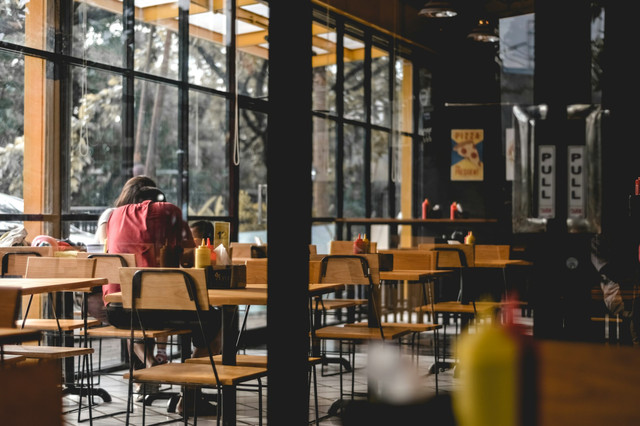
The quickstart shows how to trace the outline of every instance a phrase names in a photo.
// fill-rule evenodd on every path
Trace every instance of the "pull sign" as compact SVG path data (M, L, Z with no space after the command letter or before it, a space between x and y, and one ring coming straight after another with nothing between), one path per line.
M555 218L555 180L556 176L555 165L555 146L540 145L538 149L538 177L538 218Z
M571 218L585 218L585 203L586 199L585 194L585 164L584 160L585 156L585 146L568 146L568 216Z

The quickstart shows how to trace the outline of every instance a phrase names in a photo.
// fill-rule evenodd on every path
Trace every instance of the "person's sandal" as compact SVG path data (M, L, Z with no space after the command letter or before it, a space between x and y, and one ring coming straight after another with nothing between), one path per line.
M198 416L217 416L217 405L211 403L204 398L200 398L197 404L196 411ZM176 413L182 416L184 408L185 400L184 396L180 396L180 397L176 406ZM187 415L192 418L193 415L193 402L188 397L187 406Z
M165 364L168 362L168 357L166 353L159 353L155 355L155 357L156 365Z

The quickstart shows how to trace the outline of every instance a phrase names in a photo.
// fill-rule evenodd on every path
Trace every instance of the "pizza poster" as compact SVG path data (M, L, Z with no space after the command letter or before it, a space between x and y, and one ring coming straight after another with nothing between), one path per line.
M451 181L482 181L484 171L483 156L484 129L451 129L451 144L452 148L451 155Z

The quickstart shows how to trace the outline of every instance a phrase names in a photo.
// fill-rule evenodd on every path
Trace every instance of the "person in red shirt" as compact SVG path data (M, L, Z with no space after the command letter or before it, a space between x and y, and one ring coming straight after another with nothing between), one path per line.
M165 195L157 187L130 185L126 184L120 198L124 195L130 202L114 209L109 216L106 233L106 245L108 253L131 253L136 255L136 266L147 267L167 266L165 267L192 266L193 250L187 250L196 247L188 223L182 220L182 213L178 207L165 201ZM154 356L155 342L150 338L146 343L146 352L144 344L134 344L134 351L139 360L145 359L146 366L167 362L166 349L166 340L158 341L158 354ZM107 306L107 321L118 328L130 328L130 315L119 306ZM120 290L120 285L115 282L103 286L103 296Z

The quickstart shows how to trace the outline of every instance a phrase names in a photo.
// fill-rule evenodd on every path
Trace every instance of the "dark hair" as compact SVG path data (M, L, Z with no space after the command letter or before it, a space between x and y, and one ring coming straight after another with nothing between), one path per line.
M155 187L149 186L145 186L140 188L138 192L134 195L134 199L133 203L140 203L148 200L154 202L163 202L167 200L163 192L159 189Z
M211 222L202 220L192 223L190 226L194 238L200 238L205 240L209 238L213 244L214 236L214 228Z
M150 178L146 176L141 175L130 178L124 185L119 196L118 197L115 202L115 207L119 207L124 205L136 203L135 199L137 195L141 188L146 187L156 187L156 183Z

